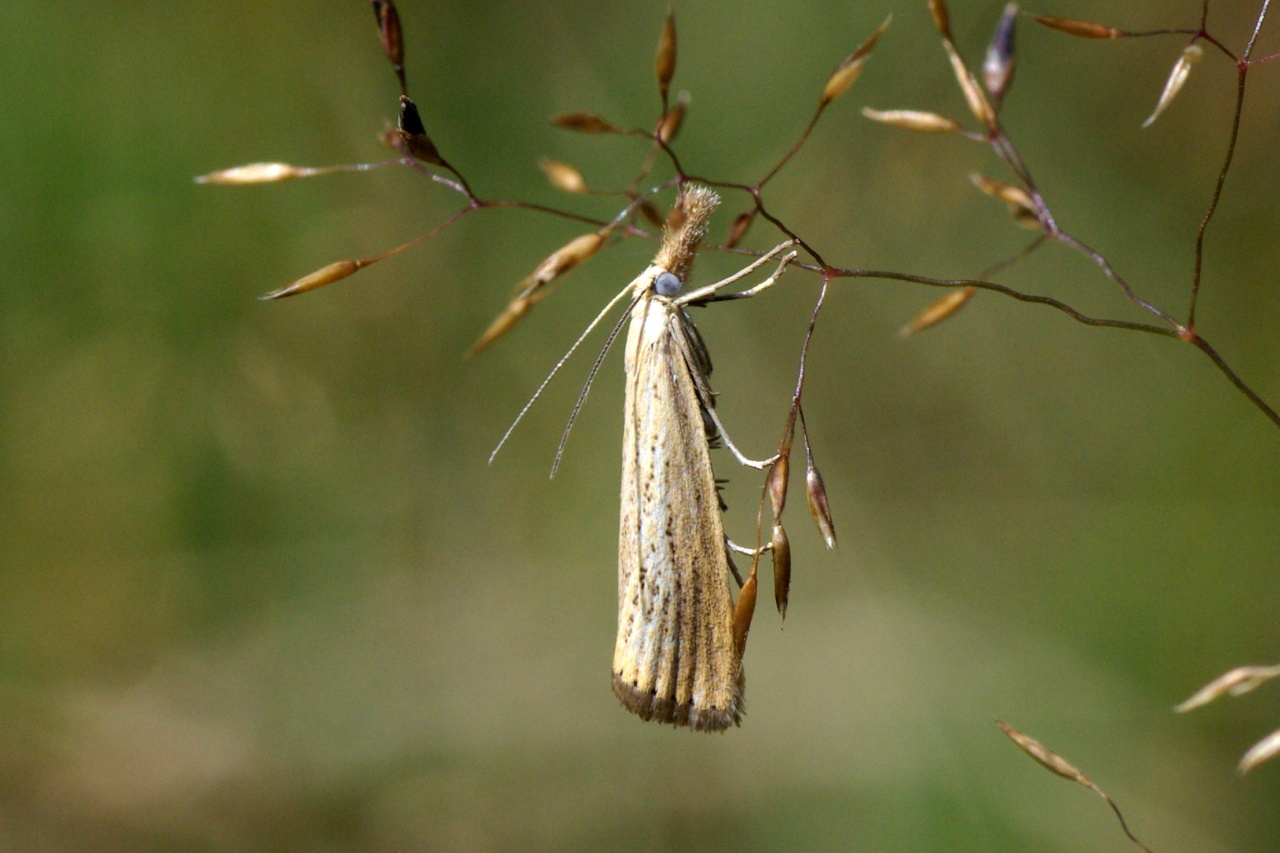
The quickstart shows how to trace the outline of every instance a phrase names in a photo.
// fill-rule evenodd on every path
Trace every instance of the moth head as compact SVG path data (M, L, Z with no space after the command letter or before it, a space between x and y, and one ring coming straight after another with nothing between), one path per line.
M661 246L653 262L656 266L673 274L678 281L688 280L690 270L700 242L706 234L711 216L720 202L718 195L708 187L696 184L686 184L677 202L676 224L669 226L664 232Z

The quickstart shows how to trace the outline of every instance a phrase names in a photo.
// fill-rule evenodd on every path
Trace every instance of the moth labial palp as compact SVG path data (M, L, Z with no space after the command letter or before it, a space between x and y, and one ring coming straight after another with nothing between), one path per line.
M687 184L681 198L683 224L667 232L654 262L628 286L633 301L625 351L626 376L619 551L619 615L611 684L624 706L641 717L701 731L721 731L740 722L743 706L742 644L734 627L742 621L731 594L729 578L732 571L709 450L720 426L709 381L711 361L704 342L685 311L685 305L710 301L719 290L738 281L783 254L774 274L742 295L755 295L773 284L795 255L788 240L725 280L681 294L699 244L719 200L710 188Z

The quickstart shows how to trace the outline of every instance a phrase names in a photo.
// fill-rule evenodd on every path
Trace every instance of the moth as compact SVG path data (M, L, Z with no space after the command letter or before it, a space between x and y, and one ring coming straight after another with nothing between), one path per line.
M782 242L727 279L687 292L682 292L719 197L707 186L684 185L676 213L678 224L667 228L654 261L607 304L548 375L494 449L491 462L537 398L589 334L622 299L631 298L628 310L610 335L576 403L551 469L554 477L568 434L607 350L629 318L625 357L626 378L618 573L619 613L612 674L612 688L626 708L643 718L704 731L721 731L740 723L743 707L742 653L755 602L753 574L734 603L728 579L732 573L743 584L728 555L731 547L756 558L774 544L748 550L731 544L724 534L721 498L710 460L710 447L722 442L741 463L763 470L778 458L756 461L744 457L727 437L715 411L715 395L710 386L711 358L685 307L753 296L773 285L796 255L793 241ZM752 288L722 295L718 292L782 255L773 274ZM480 347L504 333L525 309L509 307L481 338ZM565 268L570 251L594 253L599 241L582 250L579 238L543 263L552 273Z
M705 344L685 310L686 306L751 296L774 284L796 252L783 256L776 272L758 286L719 297L718 290L743 278L792 245L785 242L726 280L683 293L696 251L719 200L710 188L688 184L682 193L682 224L668 229L655 259L627 288L633 300L625 349L625 397L618 574L619 611L612 679L613 690L626 708L643 718L702 731L720 731L739 723L743 710L744 677L742 663L745 628L734 628L749 619L755 590L733 602L730 585L731 561L722 519L722 506L709 451L721 438L742 462L761 468L773 461L753 462L742 456L722 432L709 379L713 367Z

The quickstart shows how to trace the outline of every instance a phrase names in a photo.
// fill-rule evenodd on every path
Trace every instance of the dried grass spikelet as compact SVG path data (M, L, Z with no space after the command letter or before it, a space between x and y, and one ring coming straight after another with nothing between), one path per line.
M953 120L931 112L908 110L894 110L880 111L865 106L861 111L863 116L874 121L919 132L931 133L944 132L954 132L961 129L959 124Z
M749 576L740 589L733 616L733 641L737 658L741 660L745 652L745 648L754 613L757 595L757 570L759 555L753 560Z
M550 294L548 285L598 252L610 233L607 229L600 232L593 232L579 236L555 251L540 263L533 272L519 283L514 297L469 350L466 357L473 357L505 335L538 302Z
M986 52L982 68L983 82L987 91L997 102L1001 101L1011 86L1016 68L1016 27L1018 15L1018 5L1014 2L1008 2L996 26Z
M194 181L201 184L234 185L248 185L280 182L318 174L321 170L305 167L299 167L284 163L253 163L217 171L196 177Z
M667 220L652 202L646 200L639 203L637 209L644 219L657 228L665 227Z
M1025 228L1038 229L1042 226L1037 206L1028 192L1022 188L1004 181L990 178L977 173L971 173L970 178L976 187L984 193L1005 203L1017 223Z
M944 39L944 47L956 78L970 111L978 121L988 128L994 127L996 120L995 112L983 91L967 67L950 39Z
M397 129L411 156L418 160L434 165L445 165L436 146L428 135L415 103L406 95L400 95L400 110Z
M1154 853L1149 847L1133 834L1117 804L1105 791L1091 780L1073 764L1046 747L1040 742L997 719L996 723L1015 745L1045 768L1056 774L1091 790L1109 806L1115 815L1126 837L1145 853Z
M977 291L975 287L969 286L953 290L931 303L898 331L903 337L925 330L942 322L954 315L970 300Z
M1142 123L1144 128L1153 124L1156 120L1175 98L1185 84L1194 65L1198 63L1203 56L1203 47L1197 43L1193 43L1186 46L1171 70L1153 113Z
M572 131L591 134L612 133L620 132L618 128L593 113L585 112L572 112L559 115L552 119L552 124L557 127Z
M372 7L378 24L380 40L385 54L394 65L403 65L403 45L402 34L398 14L394 4L391 0L372 0Z
M1032 18L1039 23L1073 36L1092 39L1115 39L1128 35L1125 31L1093 22L1079 20L1037 15Z
M1216 678L1174 708L1175 712L1183 713L1207 704L1225 695L1238 696L1251 691L1269 680L1280 677L1280 665L1274 666L1245 666L1237 667ZM1245 773L1280 754L1280 731L1275 731L1255 744L1242 757L1237 766L1239 773Z
M788 603L791 578L791 556L789 540L781 522L775 521L772 530L770 551L774 568L774 581L775 603L780 616L785 619Z
M1277 730L1251 747L1241 759L1238 765L1238 771L1243 774L1280 753L1280 730Z
M404 144L399 132L396 128L387 124L377 136L379 143L385 147L401 155L404 153Z
M679 131L686 115L691 98L690 93L682 90L678 95L675 103L668 108L659 123L656 132L656 137L664 144L671 142Z
M467 359L473 358L485 349L507 334L515 324L527 314L537 300L524 297L517 297L509 302L470 348L466 354Z
M837 539L831 514L827 492L821 475L814 463L811 454L807 453L806 468L806 492L808 507L821 536L829 549L836 549Z
M661 220L660 225L665 231L672 232L676 232L682 228L687 218L684 208L679 204L671 207L668 211L665 219Z
M277 290L259 297L264 300L273 300L296 295L325 286L350 276L369 264L373 260L346 260L332 263Z
M666 103L670 82L674 75L676 64L677 46L675 16L673 8L666 18L659 41L655 57L655 73L664 105Z
M1004 732L1022 751L1052 772L1058 775L1101 793L1095 784L1073 764L1046 747L1042 743L1001 721L995 721Z
M727 248L733 248L737 246L745 236L755 217L755 210L738 214L734 220L729 230L723 245Z
M893 15L889 15L877 29L856 49L839 63L825 83L820 106L824 106L844 93L859 76L867 61L872 50L891 22Z
M407 94L407 88L403 64L404 57L402 32L398 13L392 0L372 0L372 7L378 24L379 36L383 51L391 64L400 82L402 94Z
M1207 684L1186 700L1173 708L1176 713L1184 713L1207 704L1225 695L1238 696L1251 691L1267 681L1280 676L1280 666L1242 666L1230 670Z
M552 186L562 191L577 194L583 194L589 192L589 188L582 174L577 169L564 163L544 158L539 160L538 165L547 177Z
M522 284L520 291L523 296L532 296L534 292L558 277L578 266L598 252L609 234L607 230L592 232L578 236L548 256Z
M781 517L786 502L789 474L789 453L784 452L774 462L770 468L766 478L766 490L770 498L773 516L775 520Z
M928 5L935 27L945 40L949 41L952 39L950 25L948 9L944 0L929 0Z

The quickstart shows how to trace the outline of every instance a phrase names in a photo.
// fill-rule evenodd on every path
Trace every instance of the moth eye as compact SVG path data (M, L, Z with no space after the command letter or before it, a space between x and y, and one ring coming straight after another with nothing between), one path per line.
M674 296L680 292L682 284L679 278L674 274L665 270L655 278L653 285L655 292L659 295L666 297Z

